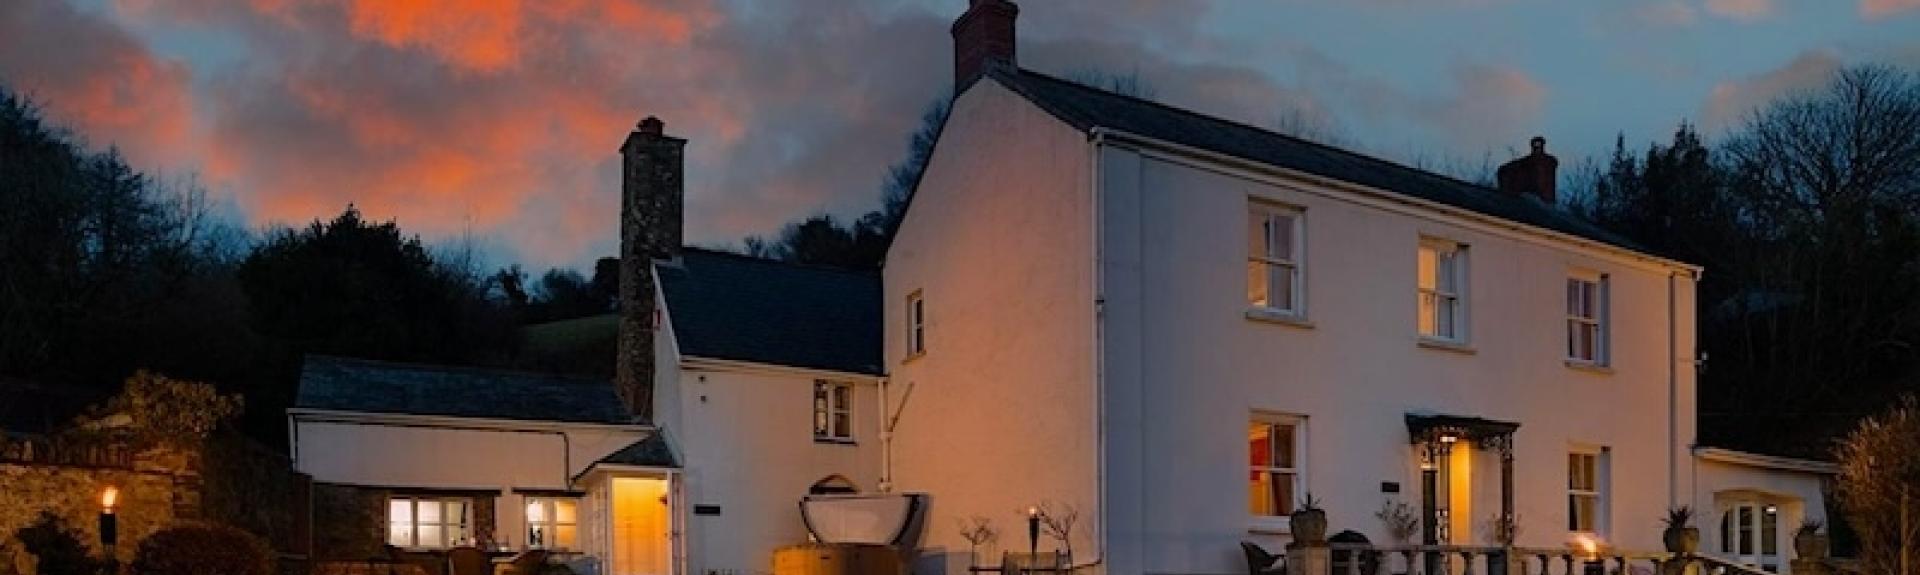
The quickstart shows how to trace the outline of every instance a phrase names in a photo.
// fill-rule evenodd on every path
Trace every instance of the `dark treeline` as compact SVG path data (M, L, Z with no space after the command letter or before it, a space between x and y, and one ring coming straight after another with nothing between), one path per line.
M330 220L264 232L259 238L211 213L204 190L190 180L168 184L134 169L115 151L90 150L78 137L49 123L35 104L0 87L0 384L10 378L62 390L58 397L4 398L0 414L13 419L70 417L62 410L106 397L136 370L147 369L178 378L207 381L248 398L242 427L270 445L283 445L284 410L293 399L301 356L316 353L387 360L511 366L528 365L591 372L611 372L611 355L600 365L557 365L521 354L520 323L606 312L611 304L602 274L591 285L570 272L550 272L529 295L522 277L508 286L507 275L476 271L471 248L431 249L395 223L368 221L352 205Z
M1758 110L1710 147L1691 126L1682 125L1669 142L1635 153L1618 141L1613 156L1576 176L1573 210L1654 250L1707 268L1698 290L1698 330L1704 355L1700 384L1701 434L1705 443L1807 456L1827 456L1833 438L1847 431L1860 417L1881 411L1899 395L1920 390L1920 218L1920 77L1888 67L1861 67L1840 72L1821 90L1791 95Z

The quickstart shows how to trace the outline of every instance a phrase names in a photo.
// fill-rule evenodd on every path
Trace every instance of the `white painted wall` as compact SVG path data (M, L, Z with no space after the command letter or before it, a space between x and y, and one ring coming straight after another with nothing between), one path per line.
M1298 414L1308 418L1307 486L1328 508L1333 531L1353 529L1385 542L1384 527L1372 515L1385 502L1381 482L1400 482L1402 500L1418 503L1418 470L1403 418L1408 412L1427 411L1521 422L1516 438L1516 506L1523 545L1558 546L1567 540L1567 452L1573 444L1611 447L1608 542L1630 549L1658 548L1657 518L1670 502L1685 502L1693 406L1669 399L1693 397L1691 278L1664 269L1414 209L1264 174L1217 171L1120 148L1102 149L1106 385L1110 435L1108 494L1114 503L1115 571L1230 572L1245 567L1235 542L1248 538L1278 550L1285 536L1249 532L1245 428L1253 409ZM1249 319L1245 314L1246 206L1250 196L1305 208L1307 327ZM1420 347L1415 330L1415 249L1422 234L1469 244L1471 353ZM1564 363L1565 278L1574 267L1611 275L1612 372L1573 370ZM1484 525L1500 509L1496 455L1475 452L1474 538L1459 543L1483 544Z
M800 500L814 483L835 473L851 480L863 491L875 490L879 479L879 384L874 378L802 373L761 366L709 367L682 365L679 369L680 429L669 431L684 455L684 502L690 573L732 572L744 575L770 572L775 548L807 542L808 535L797 508ZM812 434L812 392L816 377L854 383L854 444L816 443ZM696 505L719 505L719 516L690 514Z
M1090 148L1084 135L1062 124L995 82L983 81L960 95L885 263L886 360L891 372L889 395L897 403L913 388L901 410L892 453L896 490L932 493L920 573L965 573L968 545L959 535L958 521L973 516L990 518L1000 533L1000 548L1027 548L1023 509L1047 499L1081 509L1080 533L1073 542L1078 560L1097 555L1097 437L1094 425ZM906 360L905 304L913 291L922 290L927 317L927 354ZM998 547L982 554L997 562Z
M498 490L495 511L496 537L503 537L514 546L524 545L524 499L512 489L556 490L574 488L567 480L597 460L645 436L644 427L511 422L432 417L323 415L295 413L291 414L296 468L320 482L373 486Z

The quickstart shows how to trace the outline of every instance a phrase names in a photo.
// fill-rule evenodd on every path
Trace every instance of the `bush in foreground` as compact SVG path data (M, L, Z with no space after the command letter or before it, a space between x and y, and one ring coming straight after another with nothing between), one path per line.
M229 526L205 524L188 524L170 527L154 533L140 542L131 570L132 575L273 575L272 555L267 545L256 536Z

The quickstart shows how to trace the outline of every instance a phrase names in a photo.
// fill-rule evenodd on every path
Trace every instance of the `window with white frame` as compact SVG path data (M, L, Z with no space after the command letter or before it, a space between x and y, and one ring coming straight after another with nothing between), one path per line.
M1721 518L1720 551L1725 555L1730 556L1745 564L1769 571L1778 571L1781 563L1779 522L1780 508L1775 504L1750 498L1727 502Z
M471 542L470 525L471 503L468 499L395 496L388 499L389 545L406 548L447 548Z
M1607 508L1606 449L1575 449L1568 454L1568 530L1577 533L1599 533L1605 528L1604 517Z
M1607 364L1608 344L1607 308L1608 302L1608 276L1599 274L1575 273L1567 279L1566 325L1567 329L1567 353L1570 361L1601 365Z
M578 505L580 500L573 498L547 497L529 497L526 501L525 517L527 530L527 546L533 548L570 550L579 548Z
M1247 437L1249 453L1249 511L1257 525L1273 527L1285 525L1285 518L1292 513L1305 492L1305 421L1302 417L1274 414L1255 413L1249 423Z
M1453 342L1466 341L1466 304L1465 293L1467 274L1467 255L1466 246L1453 242L1435 239L1422 239L1418 247L1417 260L1418 318L1418 332L1422 337Z
M925 332L926 322L924 300L921 292L915 291L908 296L906 308L907 327L907 350L906 354L908 358L924 355L926 351L926 341Z
M815 441L842 442L850 442L854 440L852 427L853 413L853 385L848 383L819 380L814 383L813 404L813 427Z
M1248 305L1255 309L1297 316L1304 313L1303 298L1304 277L1303 254L1303 213L1300 209L1253 200L1249 205L1247 288Z

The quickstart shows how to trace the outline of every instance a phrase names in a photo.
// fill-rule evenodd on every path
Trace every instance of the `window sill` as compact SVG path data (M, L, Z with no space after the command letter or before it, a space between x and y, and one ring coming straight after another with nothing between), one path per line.
M913 353L906 356L901 360L901 364L905 365L923 357L927 354L924 350L919 352Z
M1417 345L1423 348L1467 355L1477 355L1477 350L1469 344L1464 342L1421 336L1417 340Z
M1250 320L1272 323L1306 329L1314 329L1314 324L1305 318L1303 314L1256 308L1252 308L1245 311L1245 317Z
M1592 362L1572 359L1567 359L1564 364L1571 369L1601 375L1613 375L1613 370L1609 365Z
M812 441L816 444L821 445L854 446L859 445L854 439L840 439L816 438Z

